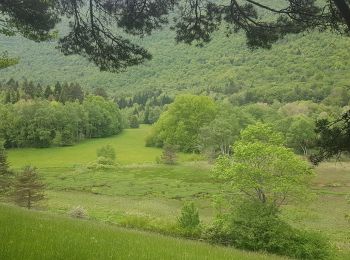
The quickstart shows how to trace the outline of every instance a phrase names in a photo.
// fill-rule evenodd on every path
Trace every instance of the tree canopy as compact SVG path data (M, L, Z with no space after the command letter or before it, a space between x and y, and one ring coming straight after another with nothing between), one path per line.
M316 152L310 155L310 160L316 165L323 161L332 157L339 157L343 153L350 152L350 111L348 111L336 120L325 119L321 119L316 122L316 133L319 135L316 141L316 145L318 148Z
M312 29L318 29L323 30L330 29L343 33L348 33L350 26L350 9L348 0L327 0L321 4L315 0L301 0L285 1L277 3L271 2L252 0L220 2L197 0L178 1L174 0L135 0L124 2L113 0L64 0L52 1L32 0L23 2L19 0L0 0L0 11L3 15L0 21L0 33L10 35L18 33L30 39L37 41L51 39L56 36L53 30L62 16L69 17L70 31L66 35L59 39L59 47L63 53L67 55L78 54L86 57L97 65L101 70L114 71L124 70L127 66L136 65L152 57L147 50L125 38L124 33L114 33L116 25L128 34L143 36L169 23L169 17L174 17L172 27L176 32L176 42L195 43L199 45L210 41L213 33L225 24L229 33L243 31L246 35L248 45L253 48L258 47L268 48L276 41L285 35L291 33L297 33ZM273 14L266 19L265 13Z
M162 114L160 118L155 125L152 133L147 140L147 145L162 146L165 144L178 145L180 151L189 152L194 151L198 151L199 146L198 139L200 128L214 119L216 112L216 105L210 97L190 95L181 95L176 98L173 104L169 105L168 110Z
M241 140L235 143L233 150L233 158L222 156L218 158L214 170L214 175L218 178L228 182L234 190L240 192L250 200L277 206L284 204L296 199L305 198L308 193L308 184L313 172L307 162L301 159L289 149L283 146L278 138L279 134L275 132L268 133L265 129L269 129L266 125L258 124L241 131ZM266 133L272 137L266 138ZM253 136L255 138L246 138Z

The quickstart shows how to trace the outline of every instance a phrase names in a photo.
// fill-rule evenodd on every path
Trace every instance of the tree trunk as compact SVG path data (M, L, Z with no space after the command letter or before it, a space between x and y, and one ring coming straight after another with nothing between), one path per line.
M31 194L29 190L28 192L27 206L28 209L32 208L31 207Z
M307 147L302 145L300 145L301 148L303 152L304 156L307 156L308 152Z
M338 9L342 17L347 25L348 29L350 30L350 8L347 3L346 0L333 0L334 3Z

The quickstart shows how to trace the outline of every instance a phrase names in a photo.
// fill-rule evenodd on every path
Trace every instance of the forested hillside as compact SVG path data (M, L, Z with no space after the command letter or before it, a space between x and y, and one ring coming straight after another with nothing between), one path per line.
M84 86L91 87L99 86L108 88L112 92L131 92L152 87L175 90L192 89L208 89L229 94L236 92L241 89L259 91L269 91L268 95L287 96L286 92L294 89L329 92L330 88L343 87L348 84L350 55L348 51L350 44L348 38L343 38L334 34L317 32L306 35L297 35L288 37L274 45L271 50L260 49L252 51L246 47L244 35L237 34L227 37L224 30L216 35L211 43L201 48L174 43L174 32L167 29L138 41L154 55L151 61L139 66L129 68L126 72L117 74L102 72L82 58L75 56L65 57L55 49L55 42L35 43L21 38L0 36L0 52L8 50L11 57L19 57L20 61L18 65L1 70L0 79L4 81L13 78L19 80L26 78L35 82L47 84L53 84L57 82L77 82Z

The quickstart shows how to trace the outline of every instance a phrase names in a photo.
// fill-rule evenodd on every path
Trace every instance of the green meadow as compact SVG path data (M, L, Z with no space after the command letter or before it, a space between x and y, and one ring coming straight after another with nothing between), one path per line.
M10 150L8 154L12 167L17 169L29 163L36 166L47 187L46 192L47 199L40 205L43 210L60 215L67 216L70 209L80 206L86 210L90 220L125 227L154 231L159 233L170 234L184 201L193 201L199 209L201 221L208 224L215 216L214 201L217 195L230 193L229 188L214 181L211 175L211 165L199 159L198 155L180 154L178 164L172 165L155 164L155 158L161 155L161 150L143 146L150 127L143 126L139 129L128 129L116 137L90 140L72 147L37 149L20 149ZM316 168L317 173L312 186L315 196L313 200L296 206L289 206L284 209L284 218L293 225L311 230L321 231L328 236L336 250L337 259L350 259L350 223L344 218L350 207L347 201L347 197L350 185L350 164L327 162ZM43 220L43 233L51 218L63 228L67 228L69 239L77 240L74 236L91 236L92 230L99 230L94 237L99 241L105 241L106 252L102 249L92 253L89 248L91 241L80 240L81 255L91 254L89 258L101 258L92 254L108 254L112 246L109 237L118 237L118 233L126 234L129 240L138 233L112 228L92 222L79 221L27 212L2 206L1 212L5 211L9 222L11 214L18 214L23 220L15 222L19 225L25 225L24 218L33 221ZM151 236L164 242L164 249L176 240L178 244L171 250L147 250L142 259L165 259L171 254L178 250L182 252L176 259L206 259L194 257L194 251L196 256L205 256L209 259L228 258L233 259L237 252L229 249L215 249L209 245L193 243L197 246L191 253L175 248L188 246L187 242L142 233L144 237ZM119 165L116 169L106 170L89 170L85 166L96 159L96 149L105 144L110 144L115 148ZM58 235L58 240L63 243L64 239ZM14 259L11 251L8 259ZM37 239L46 239L43 234ZM121 258L126 257L127 253L123 252ZM14 235L8 230L7 236ZM83 231L73 231L81 227ZM144 246L140 237L140 247ZM31 250L23 245L23 250ZM250 259L250 254L243 256ZM40 250L47 253L51 250ZM154 258L157 253L160 258ZM36 259L35 253L32 259Z
M144 147L145 139L149 133L151 127L146 125L141 125L140 129L126 129L119 135L107 138L94 139L84 141L76 145L67 147L56 147L47 149L35 148L31 148L13 149L9 151L9 160L12 166L16 168L25 166L28 163L40 168L63 167L71 167L75 165L83 165L93 161L96 159L96 149L108 144L115 148L117 155L117 160L119 164L150 163L154 163L157 157L161 156L161 150L153 147ZM199 156L188 154L179 154L179 160L189 160Z

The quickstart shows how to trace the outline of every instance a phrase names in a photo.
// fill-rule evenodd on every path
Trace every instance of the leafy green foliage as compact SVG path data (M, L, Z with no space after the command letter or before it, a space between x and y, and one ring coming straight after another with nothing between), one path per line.
M209 123L205 125L200 129L199 138L200 148L201 152L206 153L211 158L215 158L217 154L228 155L231 153L231 147L234 142L239 138L240 132L243 129L250 123L252 122L252 117L242 109L221 104L218 104L218 107L220 107L219 111L214 120Z
M4 34L10 36L17 34L23 35L25 37L34 41L42 41L52 39L53 35L51 31L59 21L59 15L55 9L53 8L58 5L51 1L34 0L23 2L19 0L14 0L10 1L2 1L0 8L1 12L4 16L1 21L0 34Z
M186 202L182 208L180 217L178 217L178 223L180 227L184 229L189 231L193 231L194 229L198 229L200 222L198 210L195 206L193 202L188 202L187 204Z
M276 207L289 202L292 200L304 198L309 195L308 185L313 173L308 163L297 156L290 150L281 145L281 141L280 137L277 133L265 131L271 129L261 124L257 124L242 131L241 137L241 141L235 143L233 150L233 159L226 156L219 157L213 170L216 177L229 183L233 189L242 193L242 195L252 200L257 200L264 204L272 204Z
M107 145L102 147L98 149L97 150L97 157L103 157L112 162L114 162L116 158L116 155L115 150L111 145Z
M166 143L179 146L179 150L187 152L198 150L198 136L200 127L208 123L214 119L216 112L216 106L214 102L211 98L204 96L186 95L182 95L177 97L173 103L168 108L166 112L162 114L158 122L155 124L153 132L147 142L148 145L157 146L162 146Z
M257 123L254 125L250 125L240 133L240 138L242 143L254 143L258 142L263 143L280 146L284 144L284 139L282 134L273 130L273 128L266 124L261 123Z
M5 147L48 147L52 145L67 146L72 145L86 138L99 137L105 137L120 133L122 129L122 121L120 111L115 104L100 97L94 96L88 96L81 105L79 102L67 102L64 104L54 101L49 101L37 99L33 100L21 100L14 104L0 104L0 135L5 141Z
M139 128L139 123L138 119L136 115L131 115L129 118L129 124L130 128Z
M206 237L213 242L222 244L231 245L239 248L256 251L266 251L272 253L289 256L294 258L303 259L331 259L332 253L329 242L322 236L318 233L300 230L294 228L281 219L275 206L268 204L262 204L259 202L245 201L241 205L232 212L223 216L215 222L213 226L209 227L206 232Z
M13 58L9 57L7 52L3 52L1 56L0 54L0 70L17 64L18 63L18 59L17 58Z
M225 96L234 104L243 104L255 102L263 102L272 103L276 100L285 103L300 100L311 100L315 102L321 102L336 88L344 89L348 93L349 57L349 41L345 38L327 32L321 33L315 32L305 35L290 36L280 41L270 50L260 50L251 51L245 47L243 34L236 34L232 37L226 37L224 30L217 32L213 38L212 42L202 48L180 44L175 45L173 41L175 35L171 30L166 29L151 36L136 40L153 53L153 59L145 64L130 68L116 77L113 73L101 72L82 58L75 56L64 56L54 49L53 43L44 43L36 44L24 39L16 37L11 38L1 37L0 51L8 50L10 56L20 57L21 61L18 65L10 67L1 71L2 80L13 78L20 81L24 77L39 83L54 85L56 81L65 82L76 82L85 87L90 89L96 86L103 87L118 96L122 93L134 93L139 90L147 90L151 88L160 88L173 93L186 90L209 93L214 96ZM323 59L326 52L328 59Z
M305 116L300 116L293 119L289 127L286 137L288 146L294 148L296 152L301 152L305 155L308 155L308 150L314 146L317 136L315 130L315 125L314 121L310 118Z
M106 101L103 97L97 96L90 96L85 99L83 103L83 107L89 116L87 121L88 127L87 136L91 138L111 136L112 135L120 133L122 130L121 120L121 115L117 106L112 102Z
M92 170L102 170L115 169L117 165L115 162L116 156L115 148L108 144L106 145L101 147L96 150L97 158L97 160L93 162L88 163L87 165L87 169Z

